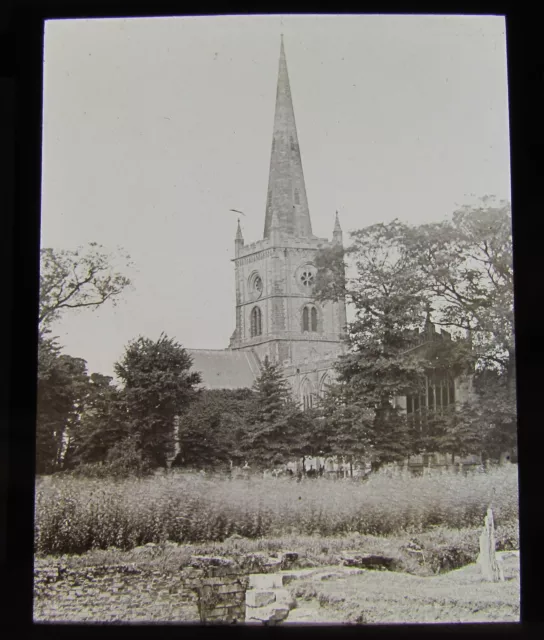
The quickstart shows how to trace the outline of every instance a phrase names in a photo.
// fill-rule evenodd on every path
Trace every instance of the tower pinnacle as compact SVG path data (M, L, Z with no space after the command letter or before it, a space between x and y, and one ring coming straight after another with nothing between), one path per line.
M237 229L235 239L237 241L244 241L240 224L240 220L238 217Z
M270 238L273 212L277 215L281 232L286 235L301 238L313 237L302 166L286 60L283 35L281 41L275 113L265 221L264 238Z
M336 211L335 222L333 232L333 243L336 244L340 244L340 246L343 242L343 235L342 230L340 225L338 211Z

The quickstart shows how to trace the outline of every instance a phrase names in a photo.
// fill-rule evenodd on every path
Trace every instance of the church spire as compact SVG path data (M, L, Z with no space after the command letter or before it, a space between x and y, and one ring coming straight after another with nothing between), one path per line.
M340 225L338 211L336 211L335 222L333 232L333 243L336 244L342 245L343 243L343 235L342 230Z
M282 234L302 238L313 237L309 212L292 100L283 39L282 35L281 43L275 113L266 212L264 234L264 238L269 238L271 234L272 218L274 211L277 216Z

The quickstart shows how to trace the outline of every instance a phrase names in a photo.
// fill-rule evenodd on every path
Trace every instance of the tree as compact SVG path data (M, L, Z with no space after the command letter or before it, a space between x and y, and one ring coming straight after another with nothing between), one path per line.
M478 392L480 409L472 407L472 418L466 417L472 425L479 424L486 434L487 448L494 449L487 436L491 433L510 448L515 444L516 404L516 365L514 332L513 263L510 203L497 201L485 196L476 206L465 206L454 212L451 220L406 229L402 242L406 250L418 256L420 277L426 284L427 295L432 299L437 312L435 320L438 325L468 332L479 378Z
M316 297L322 300L334 300L344 296L355 308L355 319L348 326L347 342L349 351L337 364L336 408L331 419L340 421L347 438L339 450L345 450L359 441L366 451L371 450L375 465L405 457L409 451L405 421L394 402L395 397L407 395L418 388L424 374L424 368L419 358L409 352L413 345L411 331L422 324L424 305L424 286L419 277L418 264L411 252L405 250L399 241L406 233L406 226L396 220L387 225L380 223L353 233L353 244L344 255L338 250L321 253L318 259L318 273ZM345 278L344 256L352 256L356 272L355 277ZM368 410L372 413L370 429Z
M38 347L39 351L38 366L36 453L36 473L41 474L51 473L62 468L70 434L76 427L79 417L79 411L84 397L87 378L86 361L62 354L58 344L54 339L39 336Z
M121 360L115 364L115 373L123 384L123 402L128 434L141 452L144 459L151 467L165 466L168 458L174 451L173 437L174 419L183 412L197 394L196 386L201 380L200 374L191 370L192 359L183 347L163 333L157 341L141 337L129 343Z
M248 432L248 427L255 412L255 395L251 389L225 390L202 390L188 408L180 415L178 433L180 449L179 459L172 464L193 467L213 468L231 464L240 464L243 460L242 446Z
M115 386L111 377L93 373L88 379L84 403L80 410L78 426L71 433L65 458L65 467L73 467L78 464L102 463L106 460L110 451L127 437L128 433L124 415L122 391Z
M106 252L102 246L92 242L85 252L82 247L72 251L41 248L40 265L39 327L42 334L57 319L65 309L97 308L109 300L115 304L121 294L130 284L130 280L113 266L120 257L129 265L129 256L120 254L116 256Z
M305 423L300 410L294 401L289 387L282 375L280 366L269 361L267 356L263 363L260 375L256 380L253 388L255 393L255 409L252 424L244 447L247 457L258 464L267 466L285 463L296 456L296 443L300 436L298 427Z
M406 229L402 242L407 251L412 251L418 258L418 268L437 313L434 321L439 325L470 332L473 348L481 368L495 368L506 373L510 384L515 387L515 354L513 298L513 264L510 204L505 202L496 203L492 198L483 198L478 207L465 206L455 212L450 220Z

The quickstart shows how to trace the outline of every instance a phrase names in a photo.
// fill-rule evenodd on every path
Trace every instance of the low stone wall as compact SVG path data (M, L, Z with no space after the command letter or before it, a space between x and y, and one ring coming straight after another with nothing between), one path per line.
M137 568L130 565L110 565L71 569L56 567L36 568L34 572L34 617L35 621L102 622L120 622L124 621L143 622L152 621L185 622L198 621L197 595L184 587L179 573Z
M59 566L36 567L34 574L34 617L35 621L111 622L134 621L200 622L205 623L237 623L247 621L246 610L250 608L252 621L279 622L287 604L287 613L292 603L283 587L283 577L276 572L291 567L298 554L291 552L273 559L259 553L246 555L236 560L207 556L192 556L190 565L174 570L163 571L129 565L106 565L71 569ZM262 609L264 600L270 605L275 605L278 610Z

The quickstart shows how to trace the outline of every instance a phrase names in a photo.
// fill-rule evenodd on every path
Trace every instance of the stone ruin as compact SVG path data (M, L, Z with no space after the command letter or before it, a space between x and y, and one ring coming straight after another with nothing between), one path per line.
M262 554L250 554L236 561L220 557L202 556L194 556L191 561L191 566L184 571L184 586L196 592L201 623L207 624L241 623L276 624L285 620L291 610L296 606L296 602L288 590L284 588L284 575L277 572L290 567L298 559L298 554L293 552L282 553L278 559L271 559Z

